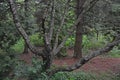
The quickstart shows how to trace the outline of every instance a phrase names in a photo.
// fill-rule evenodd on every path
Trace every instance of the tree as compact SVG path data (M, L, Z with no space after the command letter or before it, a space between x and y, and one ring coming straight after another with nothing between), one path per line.
M43 64L44 62L42 69L43 67L44 72L45 72L50 76L58 72L63 71L72 71L79 68L80 67L86 63L91 59L97 56L110 51L113 47L120 43L120 34L116 35L116 38L112 41L114 42L109 43L104 47L96 51L91 52L89 55L82 58L76 63L71 66L66 67L62 68L64 67L56 68L51 70L47 70L50 69L51 65L51 63L52 57L51 57L53 53L57 54L64 45L64 44L66 40L71 34L76 26L77 26L81 19L82 19L83 15L84 14L93 7L93 5L99 0L90 0L85 2L83 6L83 9L79 15L78 18L73 25L68 31L67 36L65 36L64 40L54 48L54 47L55 46L51 47L51 42L52 36L49 36L50 32L51 32L51 28L46 28L45 24L47 13L47 11L49 7L46 7L45 9L45 13L43 15L42 22L42 26L41 26L43 30L41 31L43 31L44 45L44 49L42 50L37 49L35 46L30 43L30 41L29 37L25 31L22 27L22 26L19 20L20 20L18 15L15 3L13 0L8 0L10 8L13 18L13 20L15 24L16 29L17 29L25 41L30 50L36 55L41 56L43 60ZM59 34L59 33L61 29L58 29L57 35ZM58 41L58 36L57 36L55 41L56 42ZM53 27L54 29L54 26L50 26ZM70 0L68 0L69 3ZM54 14L53 12L52 14ZM54 44L56 45L56 43ZM47 29L49 30L46 30Z
M111 0L107 1L102 0L100 1L86 14L85 15L85 20L84 24L88 27L94 29L93 32L98 33L96 34L101 33L107 36L110 35L112 36L116 34L120 31L119 26L119 19L120 21L119 14L119 6L120 8L119 3L120 2L116 0L114 1ZM92 33L92 31L91 31L88 33Z
M18 38L19 38L18 33L14 27L12 26L14 26L12 21L11 18L10 13L9 15L10 12L9 7L6 2L6 0L5 2L4 0L0 2L0 12L1 10L0 17L0 49L5 49L3 50L8 51L9 48L15 43ZM15 30L14 32L12 31Z
M27 14L29 10L28 11L28 6L29 0L25 0L24 3L25 16L25 18L28 18L28 14ZM28 53L28 48L26 43L25 45L24 52L22 53ZM26 25L26 27L29 27L29 24L27 20ZM25 28L25 30L26 30L26 29Z
M82 29L83 25L83 14L82 17L80 21L76 27L76 33L75 42L74 53L74 57L77 58L82 58L82 41L83 27ZM76 14L78 19L79 14L81 14L83 7L83 6L85 2L85 0L76 0Z

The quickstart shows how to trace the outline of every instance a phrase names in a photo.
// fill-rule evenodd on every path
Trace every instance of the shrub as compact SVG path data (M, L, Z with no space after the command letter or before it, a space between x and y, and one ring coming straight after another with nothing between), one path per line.
M65 44L66 47L69 48L73 47L75 42L75 38L72 36L69 38L68 38Z
M119 58L120 56L120 51L117 46L113 48L114 49L110 51L109 55L110 57L114 57Z
M7 78L12 71L14 67L15 58L13 57L15 57L13 53L8 53L3 50L0 49L0 80L9 80Z
M30 36L31 43L35 45L36 46L43 46L44 45L43 38L44 37L41 37L39 33L37 33Z
M23 38L21 38L15 43L17 44L14 44L11 48L12 50L13 48L15 52L18 53L22 53L24 49L25 42L24 42ZM36 46L43 46L44 45L43 42L43 38L41 37L40 36L37 32L36 34L31 35L30 38L32 44Z
M17 53L22 53L24 49L24 41L21 37L16 43L17 44L14 44L11 48L11 49L15 49L13 50Z

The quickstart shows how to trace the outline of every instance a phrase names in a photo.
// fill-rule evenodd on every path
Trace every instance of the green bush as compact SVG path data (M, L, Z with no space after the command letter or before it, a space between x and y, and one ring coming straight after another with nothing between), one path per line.
M14 44L11 48L11 49L15 49L13 50L17 53L22 53L24 49L24 41L21 37L16 43L17 44Z
M14 79L18 80L19 79L23 80L21 79L30 80L48 80L48 76L45 74L44 69L42 69L43 62L39 59L37 57L33 57L32 59L32 63L33 64L29 65L26 64L22 61L17 62L16 66L14 70L14 76L15 74Z
M36 46L43 46L44 45L43 38L44 37L41 37L39 33L37 33L30 36L31 43L35 45Z
M28 66L23 64L25 63L22 63L18 62L20 63L16 66L15 73L15 77L14 78L18 79L22 77L23 79L30 80L101 80L97 78L96 75L88 73L82 72L76 72L78 73L75 72L71 73L73 72L68 73L62 72L57 73L51 77L47 76L45 72L43 71L42 66L42 62L39 60L35 58L33 58L33 61L32 66Z
M94 49L102 47L106 42L105 36L101 35L99 35L98 39L96 35L94 35L94 37L89 36L85 35L83 37L83 43L82 41L83 48L88 49ZM73 47L74 46L75 38L73 37L69 37L71 38L68 38L65 44L66 47Z
M71 38L68 38L65 44L65 46L69 48L74 46L75 40L75 38L73 37L69 37Z
M83 44L84 48L91 49L96 49L101 47L104 46L104 45L106 41L104 36L103 35L99 35L98 39L97 36L92 37L92 38L88 36L83 36Z
M14 57L16 56L12 53L8 53L3 50L0 49L0 80L9 80L7 78L12 71L14 67L15 59Z
M52 77L50 80L119 80L120 78L120 74L116 75L104 74L99 75L97 74L92 73L88 73L81 71L79 72L68 72L70 73L60 72L58 73L53 76Z
M56 74L52 77L52 79L50 80L97 80L95 76L96 75L85 73L86 72L81 72L73 73L75 72L71 73L68 73L60 72Z
M97 36L94 35L94 37L89 36L85 35L83 37L83 41L82 46L83 44L83 50L84 50L88 51L86 50L96 49L101 47L104 46L104 45L106 42L105 36L101 35L100 34L97 40ZM41 38L40 35L37 33L32 35L31 34L30 39L31 43L35 45L36 46L43 46L44 44L42 36ZM16 50L15 51L15 52L20 53L22 53L24 49L24 44L25 44L23 39L21 37L16 43L16 44L12 46L12 49ZM75 38L72 36L69 38L68 38L65 44L65 47L68 48L74 47Z
M113 48L113 51L112 49L108 55L111 57L120 58L120 51L117 46Z
M43 40L42 36L41 38L40 35L37 33L32 35L31 34L30 39L31 43L36 46L43 46L44 45ZM24 49L25 42L24 42L23 38L21 38L15 43L17 44L14 44L11 48L12 50L13 48L15 52L18 53L22 53Z
M117 76L116 74L113 80L120 80L120 73L117 74Z

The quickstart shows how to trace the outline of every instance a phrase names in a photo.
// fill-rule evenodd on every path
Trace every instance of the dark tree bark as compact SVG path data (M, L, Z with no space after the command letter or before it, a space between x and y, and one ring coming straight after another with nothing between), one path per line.
M82 33L83 29L83 17L82 17L79 23L77 24L76 29L75 43L74 50L74 57L77 58L82 58L82 35L83 31ZM85 2L85 0L76 0L76 11L77 19L81 13L83 9L83 6ZM80 15L82 16L84 15Z
M27 19L29 15L27 14L28 12L28 4L29 0L25 0L24 3L24 9L25 19L26 19L29 20ZM24 49L23 53L28 53L29 51L29 49L26 43L24 45ZM27 20L25 23L25 30L27 30L29 26L29 24Z
M74 57L77 58L82 58L82 37L83 31L82 33L83 25L83 18L84 14L90 10L99 0L92 0L86 1L88 0L76 0L76 13L78 18L78 22L75 23L77 23L76 26L76 35L75 40L74 53Z
M26 43L24 44L24 48L23 55L25 53L29 53L29 49Z

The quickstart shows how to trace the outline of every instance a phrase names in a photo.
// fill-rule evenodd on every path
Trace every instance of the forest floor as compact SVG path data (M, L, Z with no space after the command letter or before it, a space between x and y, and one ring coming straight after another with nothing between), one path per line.
M96 57L91 60L87 63L78 69L74 71L83 71L88 72L99 73L97 74L102 73L108 73L112 74L110 73L114 74L118 74L120 71L120 58L114 58L108 57L98 56L100 57ZM59 58L55 59L52 64L53 65L58 67L61 66L68 66L73 64L77 62L78 60L79 59L72 58L73 54L73 50L70 49L67 51L68 55L67 57ZM26 61L26 63L30 64L31 63L31 59L33 55L32 53L27 53L29 54L22 54L20 58L25 61Z

